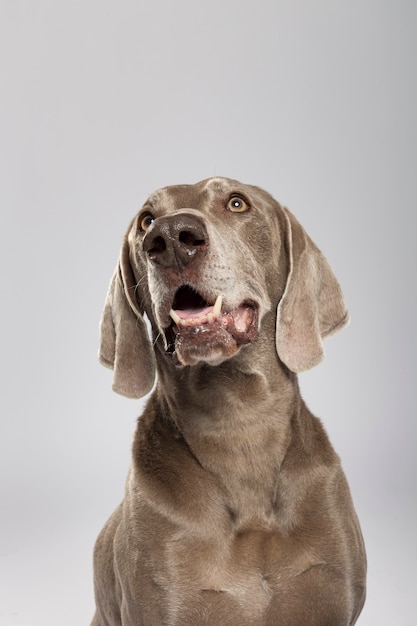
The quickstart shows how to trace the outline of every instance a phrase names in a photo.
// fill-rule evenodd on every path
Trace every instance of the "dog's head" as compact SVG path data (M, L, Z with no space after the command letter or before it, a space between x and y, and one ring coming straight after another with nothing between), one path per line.
M113 390L129 397L142 397L152 388L155 372L155 356L143 317L145 313L151 322L154 341L163 341L165 356L179 368L204 363L214 366L237 355L241 348L257 342L264 318L272 312L276 315L275 344L278 357L291 371L298 372L311 368L323 359L323 338L342 328L349 320L339 285L327 261L291 213L261 189L224 178L214 178L192 185L172 186L159 190L149 198L132 222L124 239L118 264L110 285L101 322L100 362L114 369Z

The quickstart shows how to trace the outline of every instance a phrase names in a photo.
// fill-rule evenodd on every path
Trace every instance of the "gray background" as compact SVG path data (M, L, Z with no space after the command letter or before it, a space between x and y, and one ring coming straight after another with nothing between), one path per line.
M416 149L416 3L404 0L388 1L194 1L2 0L0 24L1 292L2 340L1 443L0 623L6 626L87 625L93 611L91 553L97 532L122 496L134 424L143 404L116 396L111 390L111 373L97 364L98 322L106 290L128 222L151 191L167 184L193 182L217 174L260 185L290 207L330 261L342 285L352 318L349 328L327 342L327 360L316 369L301 376L302 391L311 409L322 418L347 473L367 544L369 560L369 597L359 625L394 626L416 624L416 416L415 379L416 369L415 224L413 216L417 194Z

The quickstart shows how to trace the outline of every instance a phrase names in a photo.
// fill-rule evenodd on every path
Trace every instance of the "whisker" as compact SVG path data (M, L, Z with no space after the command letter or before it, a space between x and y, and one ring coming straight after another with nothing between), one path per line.
M149 289L147 283L147 278L146 276L142 276L138 282L134 285L134 293L136 298L137 298L138 302L143 309L144 307L144 301L150 301L150 296ZM143 294L143 297L139 300L137 297L137 293L138 289L143 285L145 286L146 294Z

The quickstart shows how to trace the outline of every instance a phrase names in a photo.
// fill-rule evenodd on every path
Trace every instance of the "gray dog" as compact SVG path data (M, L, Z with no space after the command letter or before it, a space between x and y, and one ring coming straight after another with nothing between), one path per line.
M291 213L261 189L224 178L212 178L193 185L170 186L152 194L130 225L108 293L101 323L100 362L114 370L113 389L127 397L140 398L152 389L157 370L157 383L138 422L124 501L110 518L97 540L94 554L96 611L92 626L351 626L356 622L365 600L366 558L360 529L340 463L319 420L311 414L300 396L296 373L317 365L323 357L323 338L341 329L349 321L340 288L329 264ZM150 341L143 315L149 319L153 337Z

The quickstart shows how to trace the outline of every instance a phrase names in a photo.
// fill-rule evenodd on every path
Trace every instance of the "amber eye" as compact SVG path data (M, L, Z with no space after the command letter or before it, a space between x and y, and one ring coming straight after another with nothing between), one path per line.
M153 222L155 218L149 213L145 213L142 217L139 224L141 231L147 231Z
M232 196L229 200L227 205L227 209L233 212L243 213L244 212L248 211L250 207L249 206L246 202L245 200L238 196Z

